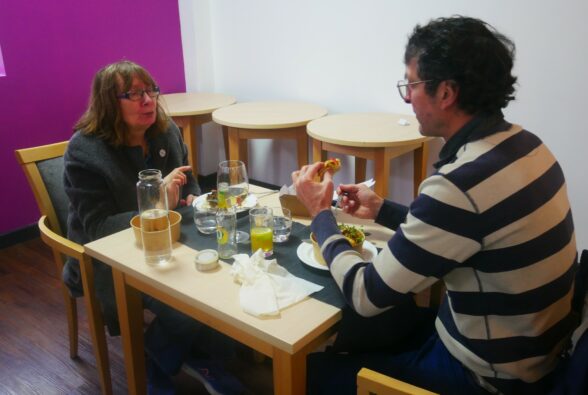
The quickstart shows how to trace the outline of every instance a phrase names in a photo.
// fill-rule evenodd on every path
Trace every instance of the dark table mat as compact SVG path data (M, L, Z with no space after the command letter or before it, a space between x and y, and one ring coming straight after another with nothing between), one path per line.
M283 243L274 243L274 253L271 259L277 259L277 263L285 268L293 275L325 287L320 291L312 294L311 297L339 308L344 306L345 302L339 289L329 272L309 267L298 258L296 251L303 239L309 239L310 227L293 221L291 236L288 241ZM184 207L177 210L182 214L181 233L180 242L196 250L209 249L217 250L216 234L205 235L197 231L193 218L193 211L191 207ZM249 233L249 215L245 212L238 214L237 229ZM238 244L238 253L243 253L251 255L251 247L249 242L245 244ZM232 263L232 259L224 260L228 263Z

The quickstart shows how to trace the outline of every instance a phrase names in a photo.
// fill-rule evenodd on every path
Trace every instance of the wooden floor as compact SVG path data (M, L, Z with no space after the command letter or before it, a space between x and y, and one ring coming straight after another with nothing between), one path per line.
M85 308L82 300L78 300L79 342L79 358L70 359L65 311L60 288L60 280L56 274L50 250L38 239L34 239L0 250L0 394L101 394L93 352L88 330ZM272 394L271 360L267 359L261 363L254 363L250 350L239 350L239 357L227 367L247 386L249 394ZM113 390L115 394L127 394L127 389L120 337L108 337L108 342ZM184 374L179 374L175 381L179 394L207 394L201 383Z

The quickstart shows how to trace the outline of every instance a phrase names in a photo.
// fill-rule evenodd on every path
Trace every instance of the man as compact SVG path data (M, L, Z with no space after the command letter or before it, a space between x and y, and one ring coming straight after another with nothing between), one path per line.
M405 301L438 281L443 281L447 292L437 314L433 336L410 351L345 355L333 354L314 354L309 357L309 393L325 393L337 383L337 388L348 388L354 394L355 374L362 365L437 392L448 393L535 393L545 391L575 322L571 310L576 254L573 224L562 170L550 152L534 134L504 120L501 110L512 100L516 78L512 76L514 44L483 21L464 17L435 19L425 26L417 26L410 37L405 52L406 80L398 83L399 95L411 104L425 136L442 137L446 143L435 166L436 172L422 183L419 194L409 209L383 199L367 188L356 185L340 185L337 192L344 195L342 209L360 218L370 218L397 231L373 262L364 262L339 233L330 207L333 188L332 176L328 173L320 183L311 181L323 164L306 166L292 175L298 195L314 218L311 227L319 242L332 275L350 306L362 316L373 316Z

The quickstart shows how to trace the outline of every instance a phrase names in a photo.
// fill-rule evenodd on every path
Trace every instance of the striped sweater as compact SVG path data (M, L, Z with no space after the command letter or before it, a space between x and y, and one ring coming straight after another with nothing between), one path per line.
M571 309L576 253L573 223L563 173L555 158L539 138L518 126L502 122L507 128L477 140L465 142L456 152L455 157L422 183L418 196L411 205L405 220L373 262L364 262L339 233L333 215L325 210L314 219L311 228L317 237L333 277L350 305L360 314L368 316L376 315L442 280L448 289L436 321L437 332L449 352L479 377L490 379L518 379L530 383L535 382L553 369L558 356L574 325ZM391 212L391 202L386 202L380 212Z

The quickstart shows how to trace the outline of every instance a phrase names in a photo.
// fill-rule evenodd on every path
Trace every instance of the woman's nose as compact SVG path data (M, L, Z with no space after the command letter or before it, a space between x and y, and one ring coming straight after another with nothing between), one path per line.
M149 104L149 103L154 101L154 98L150 97L147 93L148 92L143 92L142 101L143 104Z

